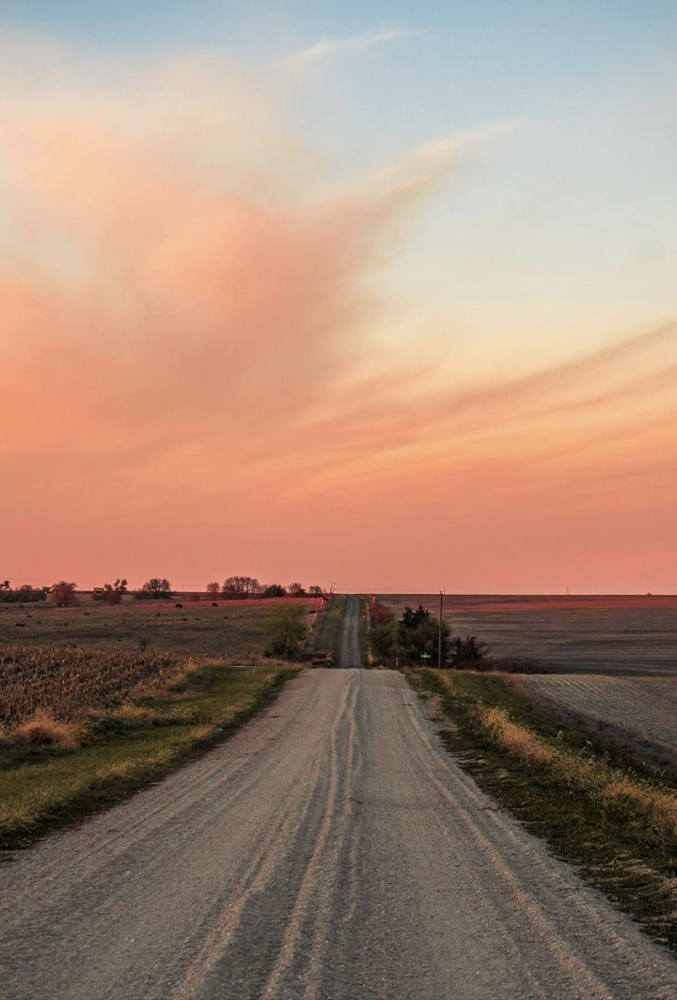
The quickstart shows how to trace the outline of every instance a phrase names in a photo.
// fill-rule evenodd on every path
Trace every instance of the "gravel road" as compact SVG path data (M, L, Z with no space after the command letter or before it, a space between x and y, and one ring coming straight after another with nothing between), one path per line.
M0 865L0 977L3 1000L364 1000L676 1000L677 963L545 850L541 843L499 810L453 762L402 676L394 671L308 670L286 686L274 706L222 746L135 798Z
M343 618L341 644L339 654L339 667L346 668L358 668L362 666L360 646L360 606L359 599L353 595L348 595L346 601L346 605Z

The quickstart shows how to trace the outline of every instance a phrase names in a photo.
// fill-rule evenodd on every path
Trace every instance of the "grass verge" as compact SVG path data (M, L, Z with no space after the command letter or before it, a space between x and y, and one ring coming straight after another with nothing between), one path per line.
M497 799L532 831L547 841L557 856L574 864L585 879L606 893L656 940L677 949L677 798L673 788L661 780L659 771L650 779L634 769L616 764L591 744L585 732L552 716L522 698L511 683L501 676L429 670L408 672L413 687L438 695L445 713L453 722L441 735L463 767L473 774L479 785Z
M47 831L108 806L150 782L162 778L177 766L232 734L236 728L272 700L281 684L297 670L277 665L239 668L211 662L203 665L155 697L141 699L112 714L103 715L87 743L76 748L16 742L0 747L0 848L22 848Z

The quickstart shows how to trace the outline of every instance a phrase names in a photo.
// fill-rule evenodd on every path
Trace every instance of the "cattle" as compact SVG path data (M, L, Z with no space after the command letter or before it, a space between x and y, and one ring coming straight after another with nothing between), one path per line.
M218 607L218 606L217 602L212 602L212 606L214 607Z
M183 604L182 603L178 603L174 606L178 609L182 609L183 608Z

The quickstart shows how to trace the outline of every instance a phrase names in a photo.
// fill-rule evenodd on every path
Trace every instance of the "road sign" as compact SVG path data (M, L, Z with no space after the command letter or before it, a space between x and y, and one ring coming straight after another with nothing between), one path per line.
M431 658L431 654L425 653L421 653L420 656L423 659L429 659Z

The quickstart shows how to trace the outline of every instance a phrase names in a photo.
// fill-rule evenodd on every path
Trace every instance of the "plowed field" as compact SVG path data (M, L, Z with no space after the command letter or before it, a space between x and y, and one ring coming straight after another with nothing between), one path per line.
M537 675L521 677L515 682L528 693L544 698L563 709L638 736L673 753L677 753L677 678L657 677L616 678L602 675L597 676Z

